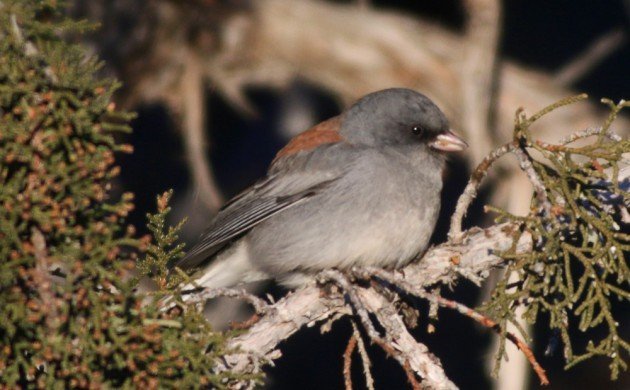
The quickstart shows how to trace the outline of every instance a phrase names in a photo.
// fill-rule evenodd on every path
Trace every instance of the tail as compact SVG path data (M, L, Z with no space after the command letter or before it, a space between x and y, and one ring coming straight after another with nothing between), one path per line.
M204 269L198 272L193 282L182 287L183 291L199 288L212 289L217 288L232 287L241 284L263 280L271 278L267 274L256 269L254 265L251 263L246 241L241 240L221 253ZM193 293L183 295L184 301L190 300L196 295Z

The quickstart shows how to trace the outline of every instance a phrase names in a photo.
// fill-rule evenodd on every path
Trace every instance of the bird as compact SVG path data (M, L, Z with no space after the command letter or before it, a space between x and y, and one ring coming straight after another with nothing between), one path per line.
M394 269L406 265L426 250L440 211L440 198L447 155L467 148L468 144L451 130L447 118L434 102L421 93L405 88L390 88L365 95L339 115L325 121L299 134L278 152L269 167L266 176L230 200L223 206L195 245L174 266L186 271L193 270L191 287L200 288L234 287L241 284L271 279L290 290L314 280L314 275L326 269L347 270L355 266L373 266Z

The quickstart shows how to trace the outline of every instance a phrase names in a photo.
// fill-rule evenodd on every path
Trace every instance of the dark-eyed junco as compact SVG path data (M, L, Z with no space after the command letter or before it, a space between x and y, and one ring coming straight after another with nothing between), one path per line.
M401 267L426 249L439 213L445 153L464 150L468 144L450 131L448 121L438 107L425 96L410 89L394 88L372 93L362 98L340 115L330 119L298 135L279 151L272 163L265 178L232 199L223 207L195 246L176 265L182 268L200 268L194 281L198 286L212 288L228 286L272 278L291 289L312 279L312 275L326 268L346 269L353 266Z

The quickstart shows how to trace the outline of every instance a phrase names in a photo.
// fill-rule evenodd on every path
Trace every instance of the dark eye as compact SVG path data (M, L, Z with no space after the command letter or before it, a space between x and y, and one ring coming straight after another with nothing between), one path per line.
M420 126L413 126L412 131L413 134L417 136L422 136L425 132L424 128L423 128Z

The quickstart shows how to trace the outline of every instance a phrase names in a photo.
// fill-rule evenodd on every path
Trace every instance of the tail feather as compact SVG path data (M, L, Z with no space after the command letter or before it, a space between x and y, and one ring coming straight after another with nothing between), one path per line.
M197 273L198 277L194 279L194 282L183 287L182 290L187 290L199 287L210 289L216 288L231 287L241 284L246 283L269 279L267 274L256 269L250 261L247 244L243 239L223 252L204 269ZM184 301L187 297L194 296L193 294L185 294Z
M271 278L266 273L256 270L250 261L247 248L247 244L243 239L221 253L204 269L193 275L192 282L181 287L180 291L194 290L198 288L203 288L207 289L231 287L241 284L265 280ZM162 310L166 311L175 306L174 297L170 296L163 299L160 304ZM185 302L193 300L196 295L193 291L186 294L182 294L181 298Z

